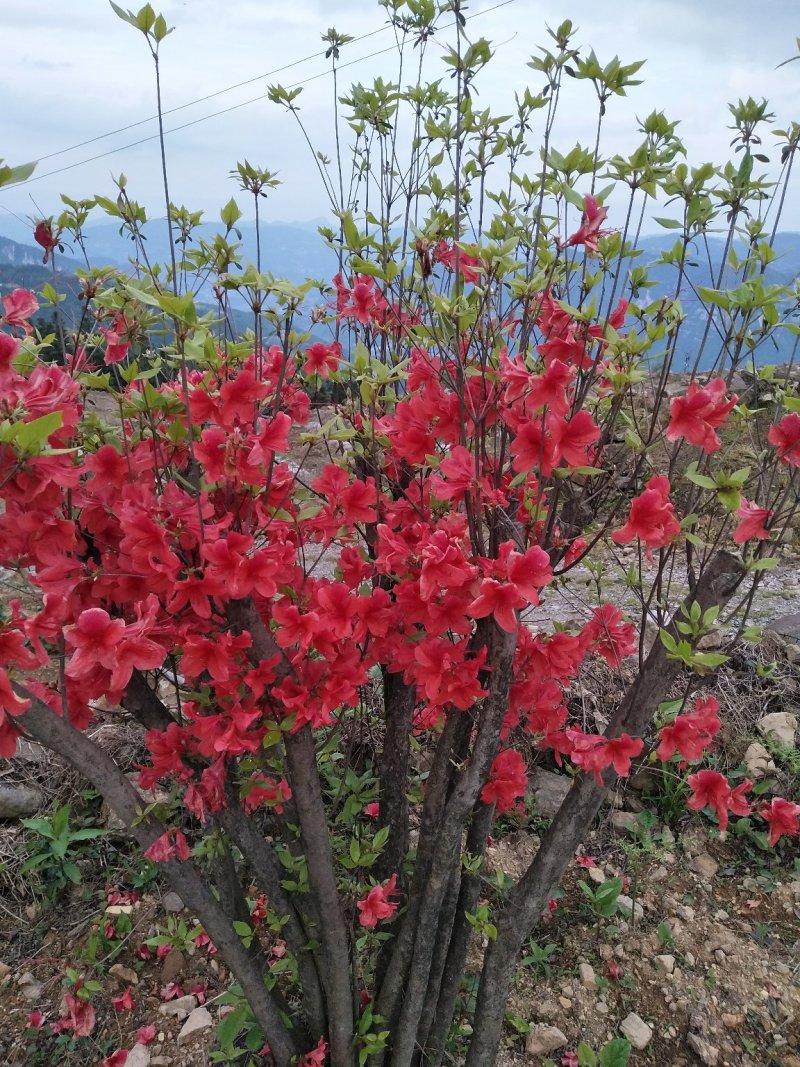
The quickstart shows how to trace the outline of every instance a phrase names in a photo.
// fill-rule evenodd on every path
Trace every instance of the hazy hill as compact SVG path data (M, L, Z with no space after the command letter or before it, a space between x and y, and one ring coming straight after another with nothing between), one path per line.
M335 253L326 247L317 230L317 223L266 223L261 226L262 270L298 283L308 278L331 279L337 268ZM681 299L687 317L681 329L677 371L692 365L705 331L707 313L691 287L715 285L725 244L720 237L709 236L707 245L694 251L689 259ZM16 237L27 237L27 243L0 236L0 295L19 285L36 290L53 278L51 266L42 266L42 254L18 221L11 219L3 226ZM667 232L640 238L641 254L632 262L649 268L654 286L639 298L652 301L675 292L676 267L658 262L663 252L675 243L675 233ZM109 221L86 228L88 250L93 265L126 266L133 251L131 241L120 235L118 224ZM768 266L765 277L766 284L791 285L800 273L800 233L781 233L775 240L776 259ZM67 251L57 257L59 290L67 293L67 299L61 306L68 323L80 313L74 272L79 262ZM797 338L782 330L777 338L762 345L755 355L758 363L782 363L792 358ZM155 220L144 229L150 261L166 261L170 255L164 224ZM255 224L251 221L240 223L242 262L256 261ZM712 332L704 351L703 364L709 365L719 351L719 341ZM220 228L210 223L197 229L197 236L210 237ZM209 286L200 293L200 302L213 303ZM246 326L250 324L244 315L240 321Z

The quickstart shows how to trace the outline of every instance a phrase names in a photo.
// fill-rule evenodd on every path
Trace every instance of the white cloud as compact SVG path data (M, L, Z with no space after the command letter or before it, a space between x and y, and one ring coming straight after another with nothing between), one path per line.
M636 120L655 108L678 120L693 163L728 158L727 101L740 96L768 97L784 126L794 117L800 62L775 70L777 63L795 53L795 8L785 0L772 0L768 10L747 0L656 0L620 0L599 7L594 0L575 0L563 15L539 0L516 0L508 6L470 20L467 33L497 41L497 60L478 81L479 104L507 114L514 90L540 81L524 64L539 44L548 43L544 27L567 14L579 28L578 43L593 47L603 62L618 54L624 62L646 58L642 85L610 103L601 144L615 152L629 152L637 142ZM154 115L153 69L143 39L116 18L104 0L65 4L60 0L5 0L3 13L5 105L0 113L0 154L13 164L47 154ZM166 0L164 14L177 30L161 46L164 106L170 108L320 51L320 33L333 23L340 31L358 35L383 26L386 11L370 0L350 0L332 8L321 0L269 3L251 0ZM273 218L311 218L325 212L325 198L303 139L290 117L264 100L170 135L168 145L172 199L211 212L235 191L227 174L239 158L279 171L285 184L271 196L266 212ZM1 193L0 206L19 215L58 211L58 192L78 196L111 191L110 173L126 172L131 194L157 213L161 205L157 143L153 141ZM268 81L294 82L327 71L325 60L317 57L284 72L166 116L167 130L264 93ZM566 148L576 141L593 144L596 106L591 85L566 82L557 143ZM329 153L333 149L331 83L328 75L307 83L300 104L313 141ZM40 163L37 175L60 169L156 132L153 121ZM393 58L383 55L342 70L342 84L395 75ZM342 61L365 56L392 43L390 30L345 48ZM800 230L800 198L789 197L785 225ZM429 47L429 74L441 77L438 36ZM490 0L475 0L467 12L473 14L491 6Z

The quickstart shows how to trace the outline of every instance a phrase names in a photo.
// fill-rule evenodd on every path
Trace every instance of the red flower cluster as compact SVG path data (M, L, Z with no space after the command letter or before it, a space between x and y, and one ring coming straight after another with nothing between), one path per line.
M377 926L378 922L391 917L398 907L398 902L391 899L396 890L397 875L393 874L389 880L383 885L373 886L361 900L357 901L357 907L360 913L359 921L362 926L370 928Z
M725 401L726 383L722 378L714 378L703 387L694 381L690 382L685 397L675 397L670 402L671 419L666 433L667 440L674 441L682 437L701 449L706 453L714 452L721 447L721 442L715 430L721 426L739 398L734 394L729 400Z

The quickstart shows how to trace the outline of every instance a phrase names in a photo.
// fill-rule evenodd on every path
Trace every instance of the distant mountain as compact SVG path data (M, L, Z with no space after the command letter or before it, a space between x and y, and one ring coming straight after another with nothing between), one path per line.
M330 280L338 267L335 254L327 247L317 231L317 223L290 223L268 222L261 225L262 271L299 283L308 278ZM690 252L680 299L686 318L681 327L676 371L692 368L706 332L707 310L694 292L699 286L715 287L724 250L722 238L710 235L706 243ZM40 248L0 236L0 295L17 286L38 290L53 279L51 266L43 266ZM659 261L675 242L675 235L669 232L639 238L640 255L622 265L627 275L628 265L647 267L654 286L639 293L640 304L673 295L677 276L676 266ZM134 250L130 240L121 235L117 223L108 222L86 227L87 246L92 264L126 267ZM800 274L800 233L779 233L774 244L775 258L766 268L764 284L792 285ZM81 315L74 272L79 265L70 248L57 257L58 277L56 288L68 295L61 308L67 323ZM786 330L780 330L777 337L764 342L754 354L758 364L787 362L793 356L797 339ZM145 226L146 249L150 262L166 262L169 257L168 239L163 222L153 221ZM243 263L256 262L255 222L243 220L237 228L241 232L240 251ZM720 349L720 340L713 326L703 349L702 368L712 365ZM218 224L205 224L195 230L196 237L209 239L220 230ZM200 304L214 305L209 283L199 294ZM246 327L249 323L249 315L243 312L235 317ZM22 231L18 222L8 228L18 236ZM618 287L620 296L628 292L623 279ZM721 287L734 283L723 275Z

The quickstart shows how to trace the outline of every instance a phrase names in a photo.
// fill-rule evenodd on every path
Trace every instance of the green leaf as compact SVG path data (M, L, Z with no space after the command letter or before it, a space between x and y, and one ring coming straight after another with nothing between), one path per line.
M232 1044L244 1026L250 1009L245 1005L241 1005L219 1020L217 1025L216 1034L218 1042L224 1049Z
M661 217L654 217L653 221L657 223L665 229L683 229L683 223L677 220Z
M68 861L62 865L63 873L69 881L76 885L80 884L81 878L81 874L79 869L74 862Z
M600 1052L599 1061L601 1067L625 1067L628 1063L632 1051L630 1042L623 1038L615 1038L607 1043Z
M106 835L107 831L102 828L84 828L74 831L69 835L72 842L90 840L98 838Z
M233 197L232 196L225 206L220 210L220 219L228 230L232 229L238 220L242 217L242 213Z
M751 572L768 571L772 570L778 565L779 561L777 557L765 557L753 561L747 566L747 570Z
M597 1061L596 1055L589 1045L585 1042L581 1041L577 1049L578 1063L579 1067L596 1067Z
M14 440L23 451L37 450L45 446L50 435L58 430L63 425L63 416L61 411L54 411L29 422L16 425Z
M34 162L13 167L0 165L0 187L10 184L20 183L26 181L34 171L37 163Z

